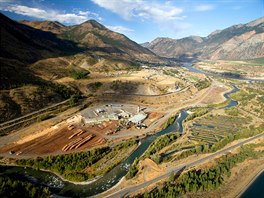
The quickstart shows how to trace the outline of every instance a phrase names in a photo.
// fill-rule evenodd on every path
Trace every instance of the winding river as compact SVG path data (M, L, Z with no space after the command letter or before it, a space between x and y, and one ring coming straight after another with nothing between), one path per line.
M174 123L167 128L156 133L151 135L146 136L145 138L141 139L140 144L134 152L126 159L102 177L91 183L82 185L78 184L74 184L66 181L64 181L54 174L53 173L37 170L31 168L27 168L12 166L0 166L0 173L7 175L14 178L18 180L29 181L39 185L48 186L52 193L62 196L71 197L86 197L95 195L105 191L109 189L115 185L125 176L128 171L129 167L135 159L140 157L146 150L152 142L156 140L160 136L166 134L173 131L183 132L182 123L187 116L188 115L186 111L182 110L179 115L176 119ZM237 102L231 99L229 95L238 91L239 89L233 84L233 90L223 96L231 102L223 108L229 108L237 105ZM188 66L188 70L200 73L205 73L202 71Z
M146 136L145 138L141 139L140 144L137 148L129 157L114 168L109 172L102 177L92 183L83 185L79 185L68 182L63 181L53 173L37 170L31 168L27 168L12 166L0 166L0 172L14 178L29 181L38 184L48 186L53 193L63 196L78 197L85 197L95 195L99 193L103 192L109 189L119 182L121 178L125 176L128 171L129 167L135 159L140 157L146 150L152 142L156 140L160 136L168 133L173 131L177 131L181 133L183 131L182 122L188 115L186 111L182 110L179 115L176 119L174 123L167 128L156 133L152 135Z

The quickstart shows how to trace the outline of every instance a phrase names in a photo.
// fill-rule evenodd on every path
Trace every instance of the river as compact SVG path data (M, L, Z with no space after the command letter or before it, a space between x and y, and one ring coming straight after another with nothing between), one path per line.
M26 168L14 166L0 166L0 173L7 175L14 178L18 180L29 181L39 185L48 186L52 193L62 196L69 197L86 197L95 195L103 192L109 189L115 185L125 176L128 171L129 167L135 159L140 157L146 150L152 142L156 140L159 136L175 131L182 133L183 131L182 123L187 116L188 115L186 111L182 110L179 115L176 119L174 123L167 128L156 133L148 136L140 140L140 144L134 152L126 159L102 177L91 183L90 184L80 185L75 184L61 180L59 177L52 173L34 169L30 168ZM231 85L233 86L233 90L223 96L231 102L223 108L229 108L233 106L237 105L237 102L231 99L229 95L239 90L235 85ZM198 70L194 68L195 72L203 73L203 71Z
M252 83L253 82L264 82L264 80L260 79L253 79L244 77L239 74L230 72L225 72L221 73L205 71L197 68L195 67L193 67L193 63L189 62L184 62L186 63L182 63L182 67L183 67L192 72L204 74L210 76L218 77L223 78L231 79L240 80L248 81Z
M240 197L241 198L254 198L258 197L263 198L264 196L264 170L249 186L242 194Z
M14 166L0 166L0 170L1 174L5 174L15 178L32 182L36 184L44 185L49 187L52 192L58 195L70 197L85 197L95 195L99 193L103 192L109 189L119 182L121 178L125 176L128 171L129 167L135 159L140 157L146 150L152 142L156 140L160 136L169 133L173 131L177 131L181 133L183 130L182 124L183 120L188 116L187 112L183 110L180 114L176 119L174 123L167 128L156 133L151 135L146 136L145 138L141 139L140 144L137 148L129 157L114 168L109 172L102 177L95 181L89 184L79 185L68 182L63 181L58 177L52 173L33 169Z

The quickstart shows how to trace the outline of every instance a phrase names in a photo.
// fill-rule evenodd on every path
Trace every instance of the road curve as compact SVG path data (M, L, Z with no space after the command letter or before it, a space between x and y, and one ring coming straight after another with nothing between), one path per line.
M208 160L213 158L217 156L228 152L247 143L252 141L263 136L264 136L264 133L261 133L248 139L234 145L227 148L214 153L201 159L185 164L186 165L177 166L173 168L167 173L165 174L148 181L141 184L123 189L110 195L106 196L108 198L112 198L123 197L130 194L131 193L133 193L139 190L157 182L160 180L167 178L173 172L175 173L179 171L183 168L188 168L193 166L198 165L207 161Z

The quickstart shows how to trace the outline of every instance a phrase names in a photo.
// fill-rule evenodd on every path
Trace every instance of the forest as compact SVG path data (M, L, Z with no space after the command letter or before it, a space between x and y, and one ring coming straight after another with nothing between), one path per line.
M16 179L12 178L8 176L1 175L0 178L0 197L5 198L45 198L50 196L52 194L51 193L47 187L38 186L33 184L29 182L24 181L20 181Z

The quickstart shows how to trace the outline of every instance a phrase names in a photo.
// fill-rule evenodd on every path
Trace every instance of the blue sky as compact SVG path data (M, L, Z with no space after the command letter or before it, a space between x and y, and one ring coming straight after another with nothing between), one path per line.
M136 42L140 43L151 41L157 37L161 37L180 38L192 35L205 36L218 29L223 29L232 25L251 21L264 16L264 0L0 0L0 9L2 13L15 20L56 20L66 25L71 25L78 24L90 19L94 19L113 30L124 34Z

